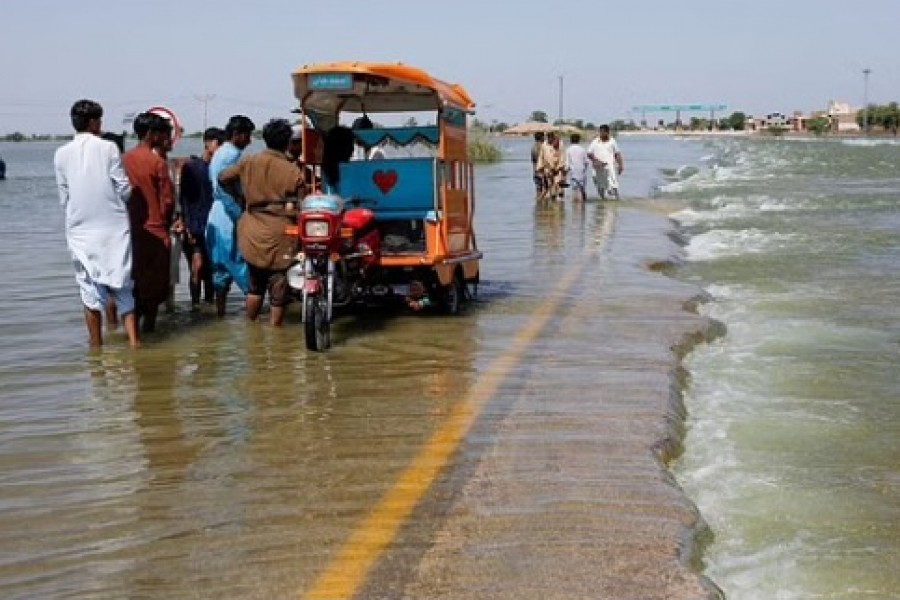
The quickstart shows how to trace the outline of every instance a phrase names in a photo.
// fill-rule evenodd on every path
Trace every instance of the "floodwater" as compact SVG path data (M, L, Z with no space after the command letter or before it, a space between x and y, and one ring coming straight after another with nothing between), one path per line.
M700 509L713 534L705 553L706 572L733 600L822 598L839 600L900 598L900 287L900 146L895 139L768 140L728 140L705 146L703 169L684 180L666 185L663 194L687 205L675 215L690 238L681 277L704 287L711 297L701 312L726 324L728 334L712 344L698 347L685 363L693 378L685 400L689 414L685 454L675 470L683 487Z
M622 204L535 208L525 140L502 140L509 161L476 169L479 244L486 253L478 301L458 318L393 314L341 318L334 331L336 346L325 355L305 352L296 311L283 330L245 322L237 294L225 320L189 312L183 283L177 307L138 353L128 350L122 332L113 333L101 352L89 352L52 177L52 143L0 144L10 179L0 183L0 260L5 286L0 301L0 598L310 598L342 554L373 563L347 598L709 598L717 593L696 576L697 568L730 598L899 598L900 512L898 265L900 145L888 141L688 140L626 137ZM450 425L469 418L462 442L434 481L402 479ZM386 504L400 531L363 527L380 502L398 495L418 502L410 514ZM684 338L709 326L709 317L724 324L721 337L692 349L680 373L674 352L690 349ZM646 270L646 262L680 262L667 278ZM388 539L377 552L349 542L362 536ZM706 296L697 316L681 309L702 288ZM659 462L677 456L673 480ZM672 212L681 226L676 236L663 215ZM702 548L691 542L705 521Z
M510 347L523 346L517 364L503 372L506 389L528 389L556 368L555 388L542 390L543 397L588 397L602 376L588 366L604 343L592 296L602 284L610 214L602 205L534 207L527 140L503 141L509 161L476 169L479 244L485 255L477 301L458 317L387 314L342 317L333 329L335 348L321 355L304 350L298 313L292 311L283 330L244 321L239 294L234 295L227 319L189 312L184 283L178 289L176 314L166 315L140 351L129 351L122 332L110 333L102 351L88 352L80 304L65 246L52 171L52 143L3 144L9 179L0 184L0 264L6 280L0 306L0 591L3 598L297 598L309 589L359 524L478 382ZM646 196L656 181L658 168L693 154L688 146L667 141L637 140L630 147L623 196ZM444 472L441 489L452 500L491 443L492 430L512 409L497 393L484 398L487 409L478 422L479 444L464 445ZM572 311L566 328L551 320L527 345L517 336L553 293ZM418 549L394 548L391 581L413 580ZM429 545L442 520L423 516L413 519L417 544ZM633 354L651 343L631 338L618 346ZM620 422L646 409L624 403L618 409ZM573 265L583 274L562 288L560 283ZM652 328L658 316L651 307L644 324ZM657 241L664 235L650 227L644 235ZM431 596L412 586L409 597Z

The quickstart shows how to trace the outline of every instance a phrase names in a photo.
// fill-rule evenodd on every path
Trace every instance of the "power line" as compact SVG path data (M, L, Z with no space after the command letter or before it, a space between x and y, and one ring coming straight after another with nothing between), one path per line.
M202 122L203 124L202 131L205 131L207 128L208 114L208 104L211 100L215 99L216 95L214 94L205 93L203 94L194 95L194 99L202 103L203 107L203 118Z
M559 99L558 97L559 103L559 121L563 121L563 115L564 111L563 104L563 86L564 78L563 74L558 76L559 84Z
M864 79L863 125L863 132L868 134L869 130L868 115L868 86L869 76L872 71L870 68L863 69Z

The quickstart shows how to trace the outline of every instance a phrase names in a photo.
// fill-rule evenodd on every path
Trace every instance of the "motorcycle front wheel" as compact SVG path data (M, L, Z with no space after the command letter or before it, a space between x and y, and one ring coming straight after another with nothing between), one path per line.
M304 324L306 349L321 352L327 350L330 346L331 342L330 337L330 324L327 317L326 299L319 295L311 295L306 298L305 312L307 317Z

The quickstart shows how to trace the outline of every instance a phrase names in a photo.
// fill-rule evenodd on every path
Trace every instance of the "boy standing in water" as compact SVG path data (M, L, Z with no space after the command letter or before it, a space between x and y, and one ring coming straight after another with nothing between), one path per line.
M225 131L212 126L203 133L204 151L200 157L193 156L182 166L179 190L179 198L185 227L182 248L190 270L190 279L189 286L192 306L192 310L199 310L202 286L206 302L214 302L212 275L208 253L206 249L205 234L209 213L213 203L212 186L209 175L209 164L217 150L225 141Z
M566 152L566 161L568 168L568 175L573 197L573 201L580 202L586 200L586 180L590 165L586 150L580 144L580 135L574 132L571 136L571 144Z
M100 346L102 342L102 324L101 311L112 297L116 301L132 348L140 345L134 308L132 274L132 245L127 202L131 194L131 186L122 166L119 152L114 143L100 139L102 106L90 100L80 100L73 105L70 114L76 134L73 140L56 151L54 161L58 190L65 213L65 226L67 245L70 251L81 296L91 346Z
M624 169L624 160L615 140L610 137L610 129L608 125L600 125L597 136L591 143L588 149L588 157L592 160L594 171L594 181L601 199L605 199L607 195L619 200L618 179Z

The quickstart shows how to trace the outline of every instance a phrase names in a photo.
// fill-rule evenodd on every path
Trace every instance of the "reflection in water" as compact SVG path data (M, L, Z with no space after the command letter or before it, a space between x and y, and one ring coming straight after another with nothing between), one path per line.
M349 330L337 352L319 354L305 352L299 327L279 329L237 321L192 329L138 353L105 351L91 368L94 402L134 404L127 423L138 452L105 451L110 461L133 474L129 493L101 500L103 510L91 518L108 526L78 539L71 549L86 568L82 574L57 575L76 589L92 589L92 597L192 597L188 590L203 589L199 597L289 597L310 583L329 556L344 542L348 532L385 493L457 401L464 397L476 372L478 309L453 319L427 316L401 316L356 338ZM92 559L79 549L102 542L105 551ZM48 527L46 540L59 535L62 522ZM110 427L100 419L91 424L98 433Z
M90 376L84 387L72 386L71 393L61 397L43 414L44 427L35 427L34 416L20 436L9 435L15 423L7 422L2 430L3 442L18 441L16 448L2 444L4 493L0 513L0 548L5 548L3 566L12 569L4 576L3 597L32 597L41 598L85 596L100 597L110 589L123 589L118 575L138 568L138 562L129 550L139 544L137 524L142 516L131 500L148 484L145 470L147 461L132 405L137 391L131 352L104 352L90 354L80 362ZM16 494L16 487L27 493L27 497Z
M538 264L557 264L571 260L586 250L594 249L598 245L607 209L606 203L598 202L587 203L563 202L551 203L536 203L534 209L534 256L539 259ZM593 217L589 222L588 215Z
M564 246L565 202L536 202L534 209L534 226L535 230L534 241L534 249L537 254L547 255L547 251L560 249Z

